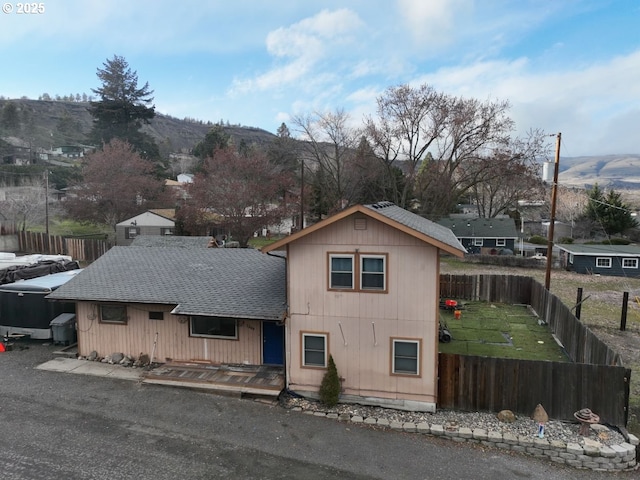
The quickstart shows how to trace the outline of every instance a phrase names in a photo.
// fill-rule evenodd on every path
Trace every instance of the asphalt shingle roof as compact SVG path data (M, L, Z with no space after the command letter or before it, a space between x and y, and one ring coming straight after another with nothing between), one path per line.
M364 207L381 214L386 217L396 222L450 246L459 250L466 251L450 229L422 217L398 206L390 202L378 202L380 203L364 205Z
M134 303L151 303L175 305L173 313L185 315L228 316L239 318L266 319L281 319L286 308L286 294L285 259L267 255L253 249L188 248L174 247L129 247L114 247L75 277L47 297L51 299L82 301Z
M518 238L518 232L515 225L515 221L511 218L465 218L447 217L439 220L438 223L452 230L454 234L457 238Z
M636 245L617 245L595 244L559 244L555 246L559 249L564 250L575 255L587 255L591 256L595 255L608 256L640 256L640 246Z

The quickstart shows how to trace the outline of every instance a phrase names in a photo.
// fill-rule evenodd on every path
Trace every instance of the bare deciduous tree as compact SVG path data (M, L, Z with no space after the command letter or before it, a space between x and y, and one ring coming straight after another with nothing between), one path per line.
M302 153L311 173L315 176L314 183L317 198L315 208L322 210L316 214L325 214L341 210L347 206L353 204L358 194L359 177L353 168L360 139L358 132L349 126L349 116L341 108L332 112L321 113L317 112L304 116L298 116L293 119L293 124L298 128L303 145L304 152Z
M142 158L128 142L113 138L109 143L105 144L102 149L86 157L82 169L82 180L72 187L65 203L65 208L70 215L79 220L110 225L114 227L119 222L153 207L165 207L167 203L162 181L153 176L154 166L151 162Z
M244 248L255 232L267 227L281 223L283 219L291 214L289 207L282 199L292 184L292 177L277 165L272 164L262 152L251 150L243 155L228 147L214 151L213 155L205 160L202 171L196 175L190 189L194 204L187 210L201 212L195 216L201 219L209 213L220 217L218 221Z

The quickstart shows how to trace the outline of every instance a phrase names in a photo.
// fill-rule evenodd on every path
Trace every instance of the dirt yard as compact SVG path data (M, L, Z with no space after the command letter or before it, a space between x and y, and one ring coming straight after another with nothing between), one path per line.
M567 306L575 306L578 287L583 289L581 319L597 336L620 354L625 366L632 369L631 382L630 410L628 429L637 435L640 431L640 279L627 277L611 277L595 275L586 275L555 269L551 271L550 291L561 299ZM522 268L475 264L446 258L441 263L441 274L474 274L520 275L533 277L543 285L545 280L545 266L539 268ZM625 331L620 331L623 299L623 292L629 292L628 312Z

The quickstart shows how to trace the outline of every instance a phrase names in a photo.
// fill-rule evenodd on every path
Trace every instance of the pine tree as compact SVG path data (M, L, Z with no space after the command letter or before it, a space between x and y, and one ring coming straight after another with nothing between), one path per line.
M328 368L322 380L319 392L320 400L329 407L333 407L338 403L341 389L341 385L340 380L335 363L332 356L330 354L329 359Z
M97 75L102 84L99 88L91 90L99 97L98 101L91 101L89 110L94 119L93 127L89 136L89 141L99 146L106 143L115 138L128 142L145 158L157 158L159 155L157 146L150 136L140 131L143 123L148 123L155 115L155 108L152 104L153 100L153 91L146 82L142 87L138 87L138 77L136 72L131 70L128 63L123 57L115 55L112 59L105 61L103 69L98 68Z

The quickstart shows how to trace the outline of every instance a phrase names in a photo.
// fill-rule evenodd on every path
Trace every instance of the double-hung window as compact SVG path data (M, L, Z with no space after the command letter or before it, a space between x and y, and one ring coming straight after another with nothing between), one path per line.
M636 258L623 258L622 265L623 268L630 268L637 269L638 267L638 259Z
M325 368L327 365L327 334L323 333L314 333L302 332L302 367L314 367Z
M354 255L338 254L330 254L330 272L329 287L332 289L354 289Z
M609 257L599 257L597 258L596 259L596 267L603 268L611 268L611 258Z
M502 247L506 246L506 239L504 238L500 238L496 239L496 246L498 247Z
M420 360L421 340L416 340L392 338L392 374L399 375L420 375Z
M385 270L386 257L381 255L360 255L360 288L363 290L386 290L385 279Z

